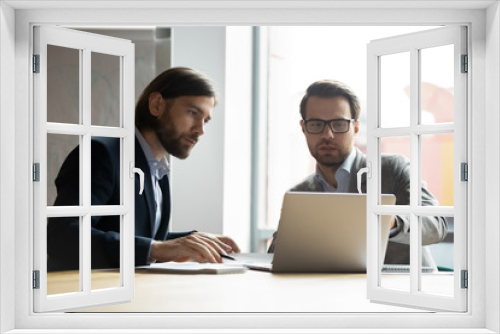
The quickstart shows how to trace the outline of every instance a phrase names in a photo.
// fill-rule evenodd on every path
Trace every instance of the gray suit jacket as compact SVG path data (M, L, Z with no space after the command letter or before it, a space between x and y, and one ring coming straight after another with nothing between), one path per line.
M410 163L408 159L399 155L382 154L381 161L381 177L382 193L387 194L394 194L396 197L396 205L408 205L410 202ZM385 261L386 264L409 264L410 223L408 216L396 216L397 223L397 227L396 231L391 231L391 236L387 247ZM437 243L441 241L445 238L448 229L446 220L442 217L427 217L422 217L422 245L427 245ZM356 157L351 169L351 175L348 193L357 193L357 172L362 168L366 167L366 156L356 148ZM301 192L320 192L324 191L322 185L316 181L313 174L297 185L290 189L290 191ZM437 201L431 193L423 186L421 191L422 195L422 205L427 206L438 205ZM427 247L422 247L422 265L426 266L437 267ZM364 174L361 181L362 192L366 193L366 174ZM269 251L273 251L275 241L274 239Z

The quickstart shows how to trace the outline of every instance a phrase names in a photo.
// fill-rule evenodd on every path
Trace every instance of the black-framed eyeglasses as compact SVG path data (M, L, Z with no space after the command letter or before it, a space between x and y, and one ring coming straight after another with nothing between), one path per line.
M352 122L356 120L352 119L333 119L329 120L313 119L304 120L305 128L308 133L313 134L319 134L323 132L328 123L330 128L333 133L344 133L349 131L351 121Z

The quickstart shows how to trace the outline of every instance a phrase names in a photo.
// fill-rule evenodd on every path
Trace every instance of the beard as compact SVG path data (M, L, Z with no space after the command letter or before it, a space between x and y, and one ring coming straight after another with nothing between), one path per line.
M348 148L335 146L329 142L320 142L315 148L310 150L311 155L313 156L318 163L324 166L329 167L338 167L344 162L351 152L352 149L351 146L346 147ZM331 145L335 150L334 152L319 152L322 150L319 148L325 145Z
M190 145L183 143L182 139L188 139L193 141L196 143L198 140L198 135L183 134L178 131L175 125L168 116L165 112L162 117L156 121L154 126L154 130L161 144L166 151L171 155L177 158L182 159L186 159L189 155L194 145Z

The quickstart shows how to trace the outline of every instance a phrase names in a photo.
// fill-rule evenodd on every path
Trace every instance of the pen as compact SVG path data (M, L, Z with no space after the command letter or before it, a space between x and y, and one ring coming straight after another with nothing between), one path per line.
M235 261L237 260L235 258L228 255L222 254L219 255L223 258L224 258Z

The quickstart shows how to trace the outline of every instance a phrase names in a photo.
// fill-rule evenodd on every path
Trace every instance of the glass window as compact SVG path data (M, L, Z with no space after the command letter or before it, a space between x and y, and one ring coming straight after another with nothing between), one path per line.
M267 58L268 74L265 78L267 85L267 116L268 120L267 135L267 168L263 196L267 197L267 220L260 228L277 229L283 196L286 191L315 171L315 162L310 154L300 127L299 105L307 87L313 82L324 79L338 80L350 86L359 97L361 106L360 123L360 130L355 140L355 146L366 153L366 83L366 46L371 40L418 31L431 29L428 27L353 27L275 26L266 28L269 48ZM388 57L386 64L387 81L397 78L397 87L391 86L391 90L387 91L382 103L387 107L385 121L388 126L409 126L409 73L399 70L409 56L407 52ZM406 112L401 112L401 105L406 106Z
M445 123L454 121L454 62L448 60L453 59L454 49L454 45L447 45L438 47L422 49L420 52L421 70L421 124Z
M381 127L406 127L410 126L410 102L409 98L410 94L410 52L403 52L380 57L380 106L381 118L380 116Z
M133 96L132 82L124 78L132 78L134 45L127 41L54 27L36 26L35 31L35 53L40 55L40 72L34 75L34 143L34 162L38 164L39 176L34 186L34 257L33 270L40 275L40 289L34 289L34 312L41 312L74 309L114 302L129 301L133 293L133 230L133 217L128 213L133 211L133 179L124 177L129 165L133 166L134 159L132 155L134 142L133 113L133 101L129 97L122 104L123 96ZM107 219L105 229L98 232L114 233L117 259L114 263L101 253L110 251L97 239L93 223L99 219ZM103 164L104 160L92 159L96 152L99 158L102 148L91 143L94 138L103 136L108 141L118 142L116 163ZM53 283L55 271L73 271L72 277L56 291L48 289L47 282ZM100 282L98 272L92 271L93 267L102 268L116 268L117 279ZM117 182L121 190L109 195L105 191L90 192L104 182ZM109 170L114 177L106 180L95 180L96 170ZM96 197L110 195L110 200L96 201ZM64 45L76 45L77 49L64 47ZM114 128L102 128L103 124Z
M91 61L92 101L91 121L92 125L119 127L121 122L120 117L120 57L95 52L91 52Z
M76 124L80 124L80 101L81 97L80 92L80 50L64 47L52 45L47 45L47 81L49 84L47 87L47 122Z

